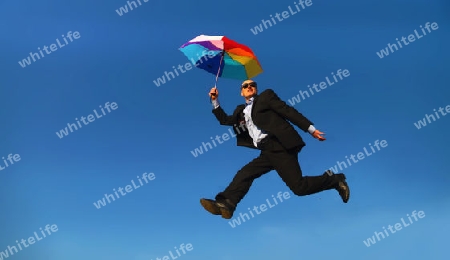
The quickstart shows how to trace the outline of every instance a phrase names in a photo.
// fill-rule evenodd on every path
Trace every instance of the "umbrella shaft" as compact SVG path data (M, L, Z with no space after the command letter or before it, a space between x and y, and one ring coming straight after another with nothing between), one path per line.
M221 66L224 56L224 52L222 52L221 59L219 65L218 71L216 75L215 86L216 88L218 79L220 72Z

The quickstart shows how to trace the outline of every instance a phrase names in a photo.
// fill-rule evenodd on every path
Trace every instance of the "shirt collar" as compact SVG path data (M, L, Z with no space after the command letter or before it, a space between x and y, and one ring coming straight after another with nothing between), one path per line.
M246 102L246 106L251 105L253 103L254 99L254 97L252 97Z

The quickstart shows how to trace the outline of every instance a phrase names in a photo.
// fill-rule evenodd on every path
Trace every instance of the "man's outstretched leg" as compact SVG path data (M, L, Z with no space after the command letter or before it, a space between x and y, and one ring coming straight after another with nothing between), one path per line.
M270 157L275 168L279 175L282 179L295 195L302 196L309 195L331 189L336 189L341 197L344 203L348 202L350 194L349 188L345 180L346 178L343 173L335 174L328 174L326 171L324 174L317 176L302 176L302 172L298 160L298 153L294 152L281 152L279 153L273 153Z
M238 203L242 200L249 190L254 180L269 172L274 169L270 163L269 159L264 155L262 154L250 162L239 170L227 188L222 192L218 193L214 200L202 198L200 201L201 205L210 213L216 215L222 215L223 218L230 219L234 212Z

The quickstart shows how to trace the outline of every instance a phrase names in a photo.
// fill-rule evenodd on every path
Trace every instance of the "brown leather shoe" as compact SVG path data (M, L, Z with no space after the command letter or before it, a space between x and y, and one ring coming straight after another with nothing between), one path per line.
M335 174L335 176L338 178L338 182L336 188L344 203L347 203L349 199L350 195L350 190L348 184L347 184L345 175L343 173Z
M220 201L220 202L214 200L202 198L200 202L204 209L214 215L220 215L224 218L227 219L231 219L233 215L235 208L235 207L228 199L224 201Z

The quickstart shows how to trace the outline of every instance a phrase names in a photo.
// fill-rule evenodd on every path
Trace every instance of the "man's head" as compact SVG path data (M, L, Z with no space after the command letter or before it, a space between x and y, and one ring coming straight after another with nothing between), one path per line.
M243 96L246 100L250 100L249 99L257 94L257 83L252 80L245 80L241 85L241 96Z

